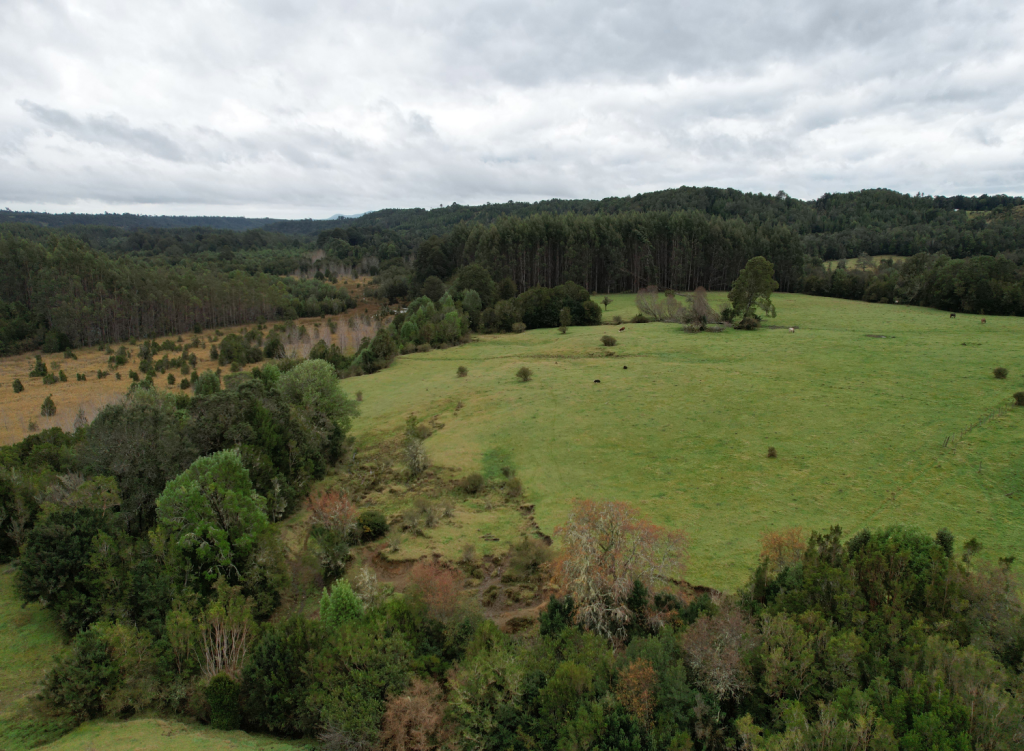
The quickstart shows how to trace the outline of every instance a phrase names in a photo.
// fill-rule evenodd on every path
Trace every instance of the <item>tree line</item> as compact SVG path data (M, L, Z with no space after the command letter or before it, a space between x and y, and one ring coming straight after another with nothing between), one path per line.
M67 235L52 235L45 244L1 234L0 247L0 353L7 354L43 346L51 352L79 346L126 341L133 337L142 338L273 319L341 312L355 305L345 290L317 280L302 280L259 273L252 275L238 269L227 272L197 264L168 265L163 262L125 257L117 258L90 248L85 242Z

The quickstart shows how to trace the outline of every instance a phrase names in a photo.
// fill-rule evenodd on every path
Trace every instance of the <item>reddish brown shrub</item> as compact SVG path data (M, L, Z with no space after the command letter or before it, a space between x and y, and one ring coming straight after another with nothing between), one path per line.
M439 687L433 683L414 678L410 690L404 695L389 700L382 722L379 747L382 751L430 751L437 748L444 741L443 722L445 707Z
M446 622L458 612L461 589L461 573L443 567L436 562L418 561L411 570L411 580L426 602L430 616Z
M781 530L765 532L761 537L761 560L767 563L769 570L774 572L793 565L801 560L806 549L806 544L802 528L796 527Z
M627 669L620 674L616 691L616 695L619 701L628 712L636 718L639 723L645 727L650 727L657 702L657 693L658 675L652 664L647 659L638 659L629 665Z
M310 496L309 503L313 523L333 529L347 529L354 524L356 516L356 509L346 494L342 494L334 490L319 493L319 497Z

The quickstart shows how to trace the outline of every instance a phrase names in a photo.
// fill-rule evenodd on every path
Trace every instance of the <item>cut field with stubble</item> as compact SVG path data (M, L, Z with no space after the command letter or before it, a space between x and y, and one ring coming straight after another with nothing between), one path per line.
M465 471L493 472L494 457L515 468L536 508L536 521L547 534L566 519L573 498L628 501L655 523L686 530L690 544L689 582L731 591L744 582L755 564L761 532L792 526L821 530L838 523L847 531L905 524L931 533L945 526L961 541L977 536L990 558L1024 554L1024 408L1010 408L1012 393L1024 389L1024 318L957 316L933 310L777 293L778 316L759 331L688 334L677 324L657 323L571 328L564 336L554 329L480 338L465 346L402 357L384 372L343 382L344 390L364 394L353 432L363 447L400 431L407 414L440 415L446 426L425 443L431 461ZM604 316L628 319L636 313L631 295L616 295ZM532 380L521 383L514 375L524 364L534 372ZM994 367L1009 368L1008 380L993 379ZM617 345L602 347L600 336L613 332ZM725 302L724 293L710 296L717 309ZM460 364L468 369L468 377L456 377Z

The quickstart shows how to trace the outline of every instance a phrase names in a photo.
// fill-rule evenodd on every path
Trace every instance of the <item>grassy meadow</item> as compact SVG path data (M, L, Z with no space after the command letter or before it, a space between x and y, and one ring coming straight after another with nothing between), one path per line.
M846 531L904 523L930 532L946 526L962 541L977 536L989 557L1024 554L1023 409L1008 408L1013 392L1024 389L1024 319L960 315L954 320L941 311L777 293L778 316L759 331L688 334L676 323L572 328L563 336L556 330L532 330L519 335L480 336L467 346L402 357L387 371L344 382L346 392L363 391L361 414L353 426L359 445L367 447L400 431L409 412L446 423L424 443L432 462L462 471L495 475L501 466L513 466L523 481L542 531L549 533L566 518L574 498L628 501L656 523L686 530L690 541L689 581L731 591L745 581L757 556L761 532L791 526L820 529L839 523ZM633 295L615 295L604 317L635 315ZM534 371L533 381L521 384L513 375L524 364ZM1008 380L993 379L992 369L1001 365L1011 371ZM607 349L599 343L601 334L614 334L618 345ZM467 366L468 378L456 378L457 366ZM724 294L712 294L716 307L726 302ZM770 445L777 449L777 459L766 458Z

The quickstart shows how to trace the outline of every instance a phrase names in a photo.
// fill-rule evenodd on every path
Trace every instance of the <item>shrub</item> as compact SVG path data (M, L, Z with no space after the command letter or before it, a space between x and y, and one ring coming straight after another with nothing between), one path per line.
M167 381L168 385L174 385L176 380L174 374L169 373L167 376Z
M240 727L239 684L223 672L213 677L206 688L205 695L210 708L210 726L215 729L224 730L236 730Z
M1008 370L1004 367L998 367L993 370L993 374L996 379L1006 379L1008 375Z
M483 476L478 473L472 473L464 478L462 482L462 487L465 492L471 495L475 495L483 489L485 482Z
M511 477L506 481L505 486L506 493L511 497L515 498L521 496L523 492L523 485L521 480L517 477Z
M731 306L726 306L722 308L719 314L723 321L730 322L730 323L734 320L737 314Z
M768 448L767 457L770 458L776 458L777 456L777 452L775 447L772 446Z
M43 377L48 373L47 368L41 357L37 355L35 359L35 364L33 368L29 373L29 377Z
M97 370L97 378L100 379L107 377L109 374L109 372L105 370Z
M461 589L461 573L445 568L435 562L417 561L409 575L428 608L429 615L443 622L450 620L457 612Z
M416 346L416 352L422 353L431 352L431 345L428 343L423 343Z
M631 323L646 323L650 320L642 314L638 314L631 319Z
M1024 406L1024 391L1019 391L1015 393L1014 392L1013 397L1017 406Z
M468 369L464 366L459 366L457 369L457 377L462 378L466 377L468 374Z
M192 382L187 378L183 378L180 382L180 389L184 391L191 388ZM118 374L118 378L120 378L120 374Z
M78 359L74 352L69 348L65 349L63 355L65 359L71 359L76 360Z
M356 401L358 402L362 402L363 400L363 392L361 391L357 391L355 397L356 395Z
M361 533L362 540L374 540L379 538L386 534L388 528L387 521L383 513L375 509L370 509L360 514L358 518L358 523Z
M523 537L519 542L512 545L509 550L507 569L502 578L502 582L528 581L536 579L541 576L541 567L552 559L552 553L549 547L539 539Z
M24 387L20 379L15 379L12 385L14 393L20 393L24 391Z
M52 373L48 373L43 376L43 385L52 385L58 382L57 376Z
M72 642L70 653L58 658L55 666L47 676L43 694L51 705L83 720L95 718L103 713L104 697L114 689L118 681L118 668L109 655L107 644L94 628L77 635Z
M607 335L601 336L601 341L604 346L610 347L616 345L617 341L613 336Z
M382 722L379 746L383 751L422 751L439 747L439 741L444 741L443 728L445 705L440 690L435 683L414 678L410 690L404 695L390 698Z
M526 325L521 322L514 322L511 327L512 332L517 334L521 333L526 330Z
M411 475L415 477L421 474L426 468L429 461L421 439L410 437L406 440L404 448L406 464Z
M522 382L527 382L532 379L533 374L532 370L526 366L522 366L516 373L516 377Z
M55 404L52 399L52 395L48 395L42 404L40 415L47 417L54 416L57 410Z
M76 380L79 381L86 381L87 379L86 375L82 373L76 373Z
M613 316L612 321L614 325L620 325L622 322L622 318L620 315L617 315Z
M67 382L68 380L67 376L63 370L60 370L58 376L59 381L62 382Z
M760 320L757 317L749 316L744 318L739 322L734 325L734 329L747 330L754 330L758 328L760 324Z
M564 325L559 325L558 329L561 334L563 334L567 333L568 327Z
M363 615L363 604L359 597L352 589L347 580L339 579L330 589L324 588L320 601L320 620L326 626L333 629L337 629L348 623L356 621Z

